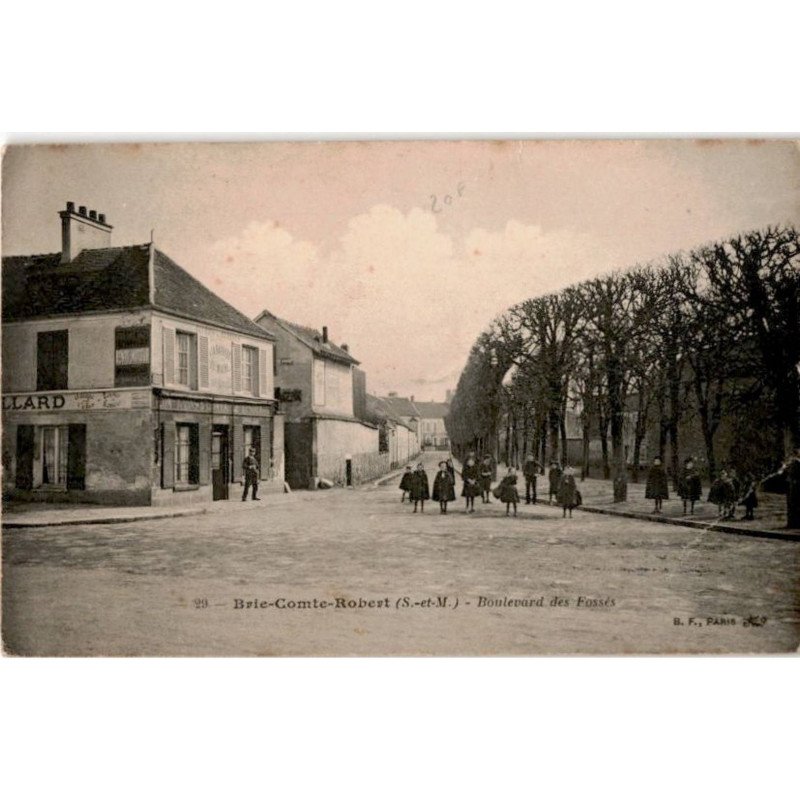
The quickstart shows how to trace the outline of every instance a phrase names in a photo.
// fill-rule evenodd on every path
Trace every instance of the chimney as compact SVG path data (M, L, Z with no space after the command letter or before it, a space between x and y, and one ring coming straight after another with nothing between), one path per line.
M322 331L322 342L324 343L328 343L328 328L327 326L323 326Z
M349 353L349 345L346 343L342 343L341 345L341 349L347 353Z
M74 260L82 250L110 247L112 226L105 221L105 214L99 214L94 210L87 212L87 206L79 206L77 214L75 210L75 203L70 201L66 203L66 209L59 212L62 225L62 246L61 263L68 263Z

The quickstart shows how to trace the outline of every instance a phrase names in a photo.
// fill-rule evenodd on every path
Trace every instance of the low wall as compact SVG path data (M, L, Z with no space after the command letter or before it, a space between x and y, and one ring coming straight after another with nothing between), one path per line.
M353 485L360 484L377 478L391 471L390 453L357 453L351 455L351 477ZM318 459L319 477L329 479L337 485L343 486L347 485L346 460L341 456L320 455Z

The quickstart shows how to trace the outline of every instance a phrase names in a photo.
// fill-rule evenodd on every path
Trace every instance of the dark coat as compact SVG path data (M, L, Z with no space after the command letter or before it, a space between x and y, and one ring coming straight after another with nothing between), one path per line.
M700 477L694 468L684 468L679 481L679 494L682 499L692 501L696 501L700 499L702 492L702 485Z
M537 478L539 465L535 460L528 461L526 460L523 466L523 474L526 480L535 482Z
M497 496L500 501L504 503L519 503L519 493L517 489L517 475L512 476L506 475L502 480L500 484L497 488Z
M561 485L562 471L560 467L551 467L548 472L549 486L549 490L551 494L557 494Z
M646 484L645 495L646 499L660 499L662 500L669 499L669 494L667 476L663 466L652 465L649 470Z
M454 485L455 485L455 470L454 466L450 463L447 463L447 469L448 473L449 473Z
M708 498L708 502L719 505L727 505L736 501L735 489L732 481L728 479L717 478L713 482L711 486Z
M470 466L464 465L462 471L463 486L461 496L466 497L475 497L481 495L481 488L479 470L477 464Z
M437 472L433 486L432 500L439 502L447 502L454 501L456 498L454 481L450 474L449 470Z
M404 491L410 491L411 489L413 478L413 471L405 471L402 477L399 488Z
M492 461L486 462L482 461L479 466L480 476L480 484L483 491L490 491L492 482L494 477L494 465Z
M745 506L748 509L753 509L758 507L758 500L755 482L751 481L751 482L746 483L740 504Z
M415 470L412 474L412 480L410 492L410 499L413 501L428 500L430 497L430 491L428 475L424 470Z
M574 475L563 475L560 480L560 484L558 489L557 498L560 505L565 508L575 508L578 504L577 500L578 492Z

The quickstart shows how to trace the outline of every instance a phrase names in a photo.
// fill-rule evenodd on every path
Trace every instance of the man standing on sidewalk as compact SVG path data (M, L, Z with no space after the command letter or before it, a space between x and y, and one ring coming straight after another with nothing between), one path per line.
M243 460L242 466L245 480L242 501L246 501L249 487L252 486L252 500L257 501L261 499L257 496L258 489L259 473L260 468L259 463L255 456L255 448L251 447L248 454Z
M525 480L525 500L526 504L537 504L537 478L538 470L540 466L535 459L534 454L528 454L523 467L523 473Z

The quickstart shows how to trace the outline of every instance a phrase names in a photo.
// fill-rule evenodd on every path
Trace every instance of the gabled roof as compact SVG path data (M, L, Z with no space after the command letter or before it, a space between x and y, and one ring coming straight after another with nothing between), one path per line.
M41 255L4 257L2 261L2 313L5 321L34 317L140 307L149 303L148 250L146 246L84 250L71 262L61 265L61 253Z
M392 422L397 425L401 425L409 430L413 430L401 417L394 413L385 399L368 393L367 396L367 417L373 420L387 420Z
M277 327L281 328L294 336L311 350L317 356L342 363L356 365L360 363L346 350L330 341L323 342L323 337L321 332L315 329L287 321L279 318L265 309L255 319L256 323L265 330L273 333Z
M446 417L450 409L449 404L437 402L425 402L415 401L414 404L418 411L421 418L431 419L432 418L442 418Z
M380 398L390 407L392 413L400 417L412 417L416 418L420 416L419 412L414 402L408 397L388 396Z
M206 321L256 337L274 339L271 335L245 315L212 292L161 251L156 250L154 256L155 308L183 315L195 320Z
M2 313L4 322L44 316L71 315L92 312L152 308L229 329L258 338L272 338L258 325L207 288L161 251L155 249L153 259L154 301L150 301L150 244L84 250L72 261L61 265L61 253L40 255L4 257L2 261Z

